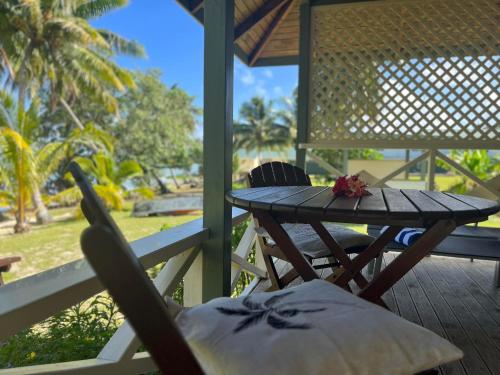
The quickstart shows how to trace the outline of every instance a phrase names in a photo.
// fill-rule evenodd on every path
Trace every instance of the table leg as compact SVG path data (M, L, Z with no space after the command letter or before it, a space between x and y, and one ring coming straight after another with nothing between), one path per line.
M366 279L361 273L357 272L351 274L350 270L351 270L353 266L353 262L345 252L345 251L331 235L321 222L317 221L312 221L310 224L325 244L332 252L334 256L341 264L343 268L343 272L338 276L339 278L346 273L350 273L347 280L348 281L339 286L345 288L349 280L353 278L357 284L360 288L364 288L369 283ZM335 284L338 285L336 281Z
M341 264L341 269L339 273L335 273L326 279L331 282L353 293L348 283L352 278L361 289L365 288L369 283L361 273L361 271L366 264L380 253L388 242L397 234L400 228L390 228L381 236L372 242L373 243L352 261L345 251L331 235L321 222L315 221L310 224ZM374 298L374 302L383 307L388 308L381 298Z
M254 216L258 219L259 223L263 226L279 247L286 256L288 260L303 279L304 281L308 281L319 278L319 276L311 265L304 256L297 248L287 233L283 228L280 223L275 220L273 216L266 212L254 212Z
M357 295L369 301L375 302L379 301L381 296L398 281L420 261L426 256L457 227L453 220L442 220L437 222L426 231L423 234L416 242L398 256Z
M396 226L390 227L370 244L367 248L352 260L350 267L345 269L344 273L335 281L335 284L342 287L346 284L357 274L373 259L377 258L383 250L386 245L398 234L402 227ZM366 287L366 284L362 287L362 288Z

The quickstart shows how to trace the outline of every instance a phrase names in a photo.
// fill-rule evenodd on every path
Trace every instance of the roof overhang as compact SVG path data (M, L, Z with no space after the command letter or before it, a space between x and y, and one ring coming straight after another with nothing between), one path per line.
M242 62L249 66L269 66L298 65L299 43L299 12L300 0L235 0L235 53ZM204 16L203 0L177 0L193 17L203 24Z

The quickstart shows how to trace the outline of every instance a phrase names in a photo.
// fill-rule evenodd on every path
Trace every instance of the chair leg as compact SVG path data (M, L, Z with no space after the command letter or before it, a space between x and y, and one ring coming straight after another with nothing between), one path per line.
M497 261L495 267L494 282L494 286L495 288L499 288L500 286L500 261Z
M264 253L263 255L264 261L268 274L270 280L272 285L272 288L277 290L282 289L282 284L280 280L279 276L276 270L272 256L269 255Z
M372 259L369 263L367 267L367 270L369 275L373 275L374 271L375 263L375 259Z
M331 256L327 258L329 259L328 260L331 265L332 263L332 268L331 266L332 272L335 272L338 267L338 262L335 257Z
M383 257L384 252L381 252L379 256L375 259L374 266L372 274L373 277L375 277L380 273Z

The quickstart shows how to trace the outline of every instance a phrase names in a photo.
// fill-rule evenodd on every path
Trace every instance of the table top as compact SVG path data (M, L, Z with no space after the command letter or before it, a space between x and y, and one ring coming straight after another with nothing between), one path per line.
M334 197L331 187L319 186L280 186L243 189L228 192L226 197L234 206L251 211L265 210L286 221L307 221L313 218L323 221L334 221L356 223L373 224L427 226L439 220L452 219L459 225L486 220L488 216L496 213L500 210L500 206L497 202L476 197L432 191L384 188L368 188L371 194L360 198Z

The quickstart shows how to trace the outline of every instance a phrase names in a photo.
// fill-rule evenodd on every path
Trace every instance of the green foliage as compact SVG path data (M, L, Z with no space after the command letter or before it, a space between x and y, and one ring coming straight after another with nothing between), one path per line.
M194 98L176 86L168 87L161 81L161 70L151 70L146 73L136 72L135 77L137 88L126 93L119 98L121 120L106 124L106 129L110 131L116 139L117 148L116 153L118 160L132 159L137 161L146 172L168 167L185 167L191 163L189 152L191 144L197 142L191 138L196 124L195 117L200 111L193 104Z
M128 1L93 0L89 1L71 0L66 1L52 0L23 1L21 7L18 0L5 0L0 3L0 12L3 16L0 32L0 44L4 57L1 61L5 67L8 60L9 81L18 89L20 105L24 105L27 96L32 97L42 89L49 89L53 109L60 100L72 100L83 94L88 95L102 104L110 111L117 111L117 101L113 94L116 91L124 92L126 88L135 87L131 74L117 65L111 58L116 54L126 54L143 57L144 53L141 46L107 30L97 30L90 25L88 18L100 16L107 12L126 5Z
M78 157L74 159L81 167L95 182L94 187L98 195L109 208L117 210L123 210L125 202L124 199L130 195L139 195L146 198L153 198L154 192L150 189L143 186L133 189L127 190L125 184L143 175L142 169L136 161L130 160L125 160L120 163L116 163L111 155L100 152L89 158ZM76 185L52 197L52 200L55 201L68 203L75 202L81 199L81 193ZM70 175L67 175L68 180L73 181Z
M463 167L468 170L476 176L485 181L492 178L500 173L500 158L498 154L490 156L487 150L452 150L449 156ZM464 194L471 190L476 184L472 181L464 177L463 177L461 181L449 188L449 191L460 194ZM451 170L454 169L442 161L438 160L438 166L447 170Z
M267 150L282 150L291 145L291 128L278 122L280 115L274 110L272 101L266 103L262 97L254 97L248 102L243 103L240 109L240 121L234 124L235 149L244 149L248 151L256 150L259 159L261 159L261 152Z
M110 297L106 295L98 295L90 300L80 303L44 321L9 338L0 345L0 364L1 368L32 365L95 358L101 349L112 336L122 320L122 316L118 311L117 307Z

